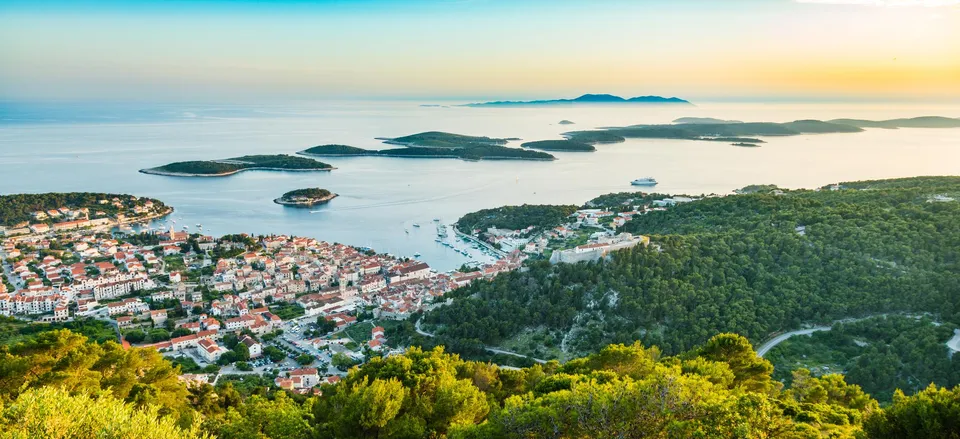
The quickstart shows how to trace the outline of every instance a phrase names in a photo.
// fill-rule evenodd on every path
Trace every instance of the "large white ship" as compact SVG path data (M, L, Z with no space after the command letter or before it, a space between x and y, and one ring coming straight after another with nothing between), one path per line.
M643 177L645 178L640 178L632 181L631 184L637 186L654 186L658 184L655 178L649 177Z

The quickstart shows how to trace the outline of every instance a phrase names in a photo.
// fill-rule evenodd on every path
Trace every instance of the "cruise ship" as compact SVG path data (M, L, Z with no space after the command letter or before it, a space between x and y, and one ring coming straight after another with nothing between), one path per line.
M631 184L637 186L654 186L658 184L655 178L649 177L643 177L645 178L640 178L632 181Z

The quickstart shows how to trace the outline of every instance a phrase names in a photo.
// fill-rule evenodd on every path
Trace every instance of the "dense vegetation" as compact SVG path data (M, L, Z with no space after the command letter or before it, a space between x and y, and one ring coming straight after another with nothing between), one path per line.
M602 131L575 131L562 134L569 140L589 144L598 144L617 143L626 142L624 137L610 132Z
M623 230L652 236L655 245L617 252L607 261L578 265L534 263L525 271L504 274L489 282L476 283L451 293L454 303L427 313L424 318L439 336L438 342L468 355L482 345L495 346L522 335L538 340L520 353L531 353L540 358L570 358L607 344L639 340L673 354L687 350L719 332L736 332L758 342L775 332L796 328L806 322L828 322L843 318L890 311L935 312L945 323L960 323L956 298L960 293L960 202L928 202L930 194L960 194L960 177L933 177L843 184L854 189L834 191L792 191L780 196L766 193L710 198L635 217ZM522 228L523 221L503 225ZM479 214L470 218L485 219L490 214Z
M431 131L395 138L385 140L385 143L414 147L431 148L461 148L479 145L505 145L509 141L505 139L475 136L470 136L443 132Z
M910 398L898 393L891 408L883 409L858 386L846 383L842 375L813 376L798 370L791 387L784 389L771 378L772 364L757 356L745 338L723 333L678 356L666 356L657 348L638 345L610 345L585 358L518 369L499 368L494 364L465 361L438 348L427 351L415 348L402 355L373 359L365 365L351 370L340 384L322 387L320 395L307 397L278 390L267 377L222 376L216 387L207 384L187 386L176 378L177 370L155 352L138 348L124 350L114 343L94 344L68 331L50 331L29 342L0 348L0 437L88 438L119 437L156 438L196 438L205 437L275 439L341 438L565 438L752 438L756 437L860 439L916 437L950 438L960 422L960 387L950 390L932 386Z
M635 192L621 192L602 195L595 198L587 202L583 208L602 208L620 212L633 210L634 207L644 206L648 205L653 201L671 197L671 195L655 193Z
M855 322L834 324L831 331L817 332L808 337L793 337L770 350L765 357L775 365L775 378L790 383L790 370L801 368L809 369L815 374L843 372L849 382L859 385L875 398L883 402L890 402L897 388L913 393L932 383L942 386L952 387L960 383L960 355L951 355L945 343L953 336L954 325L947 324L939 325L928 319L918 319L900 316L877 317Z
M327 201L337 196L327 189L317 188L306 188L304 189L299 189L287 192L276 201L286 203L293 203L314 204Z
M10 195L0 195L0 225L12 225L31 220L31 213L38 211L46 211L65 207L73 209L88 208L91 212L91 218L96 217L95 212L101 211L108 215L116 215L134 207L137 203L131 200L131 195L81 192L73 192L71 193L14 194ZM158 200L141 198L139 202L152 201L155 208L162 210L166 207ZM124 207L118 207L110 203L100 204L100 200L112 200L118 198Z
M551 151L570 151L591 152L596 150L596 148L590 144L568 140L546 140L542 141L536 141L523 143L521 146L527 148Z
M554 156L543 152L526 150L486 144L471 143L460 147L450 147L446 148L436 147L411 147L380 150L368 150L352 147L340 147L330 148L329 145L311 148L302 152L304 154L318 156L374 156L408 158L458 158L466 160L501 159L534 160L555 160Z
M905 119L897 119L881 121L875 121L855 119L839 119L828 121L834 123L855 126L863 128L885 128L889 129L902 128L960 128L960 119L935 116L927 116Z
M30 323L11 317L0 316L0 345L10 345L31 339L38 334L59 329L66 329L84 336L96 343L101 343L117 340L117 332L109 322L93 319L77 319L69 322L47 323Z
M850 119L838 119L829 121L809 120L801 120L785 123L729 121L710 118L682 118L675 120L675 124L655 125L636 125L624 127L615 127L591 131L578 131L564 134L568 139L586 143L599 143L592 140L609 135L611 139L622 138L640 138L702 140L711 140L755 144L763 141L745 136L793 136L803 134L842 133L854 133L870 127L887 128L909 127L918 128L960 128L960 119L940 117L920 117L920 118L877 121Z
M229 159L214 161L193 161L177 162L154 168L143 170L146 172L184 174L209 175L228 175L245 170L266 169L302 171L313 170L327 170L332 169L331 165L308 158L289 155L249 155Z
M363 155L372 152L361 148L346 145L336 144L330 144L326 145L321 145L309 148L301 152L302 154L335 156L342 155Z
M467 233L476 229L484 231L491 227L503 229L516 230L523 229L529 226L533 226L537 229L548 229L564 223L568 217L578 209L574 205L523 205L521 206L507 206L491 209L485 209L465 215L456 222L458 229Z

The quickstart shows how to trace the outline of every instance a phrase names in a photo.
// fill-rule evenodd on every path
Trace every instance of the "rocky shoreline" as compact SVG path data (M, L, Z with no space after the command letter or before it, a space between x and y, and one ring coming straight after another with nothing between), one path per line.
M318 204L322 204L326 203L330 201L338 196L338 194L332 193L328 196L319 198L308 198L300 200L284 200L283 197L277 198L273 200L274 203L286 206L310 207Z

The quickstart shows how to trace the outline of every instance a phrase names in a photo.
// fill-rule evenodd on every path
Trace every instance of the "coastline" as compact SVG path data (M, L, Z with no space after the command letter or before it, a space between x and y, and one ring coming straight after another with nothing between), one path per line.
M165 171L161 171L153 168L140 169L138 172L143 174L165 176L176 177L221 177L230 176L241 172L258 170L263 171L301 172L327 172L337 169L336 167L307 169L291 169L267 167L251 167L223 173L213 174L204 174L182 173Z

